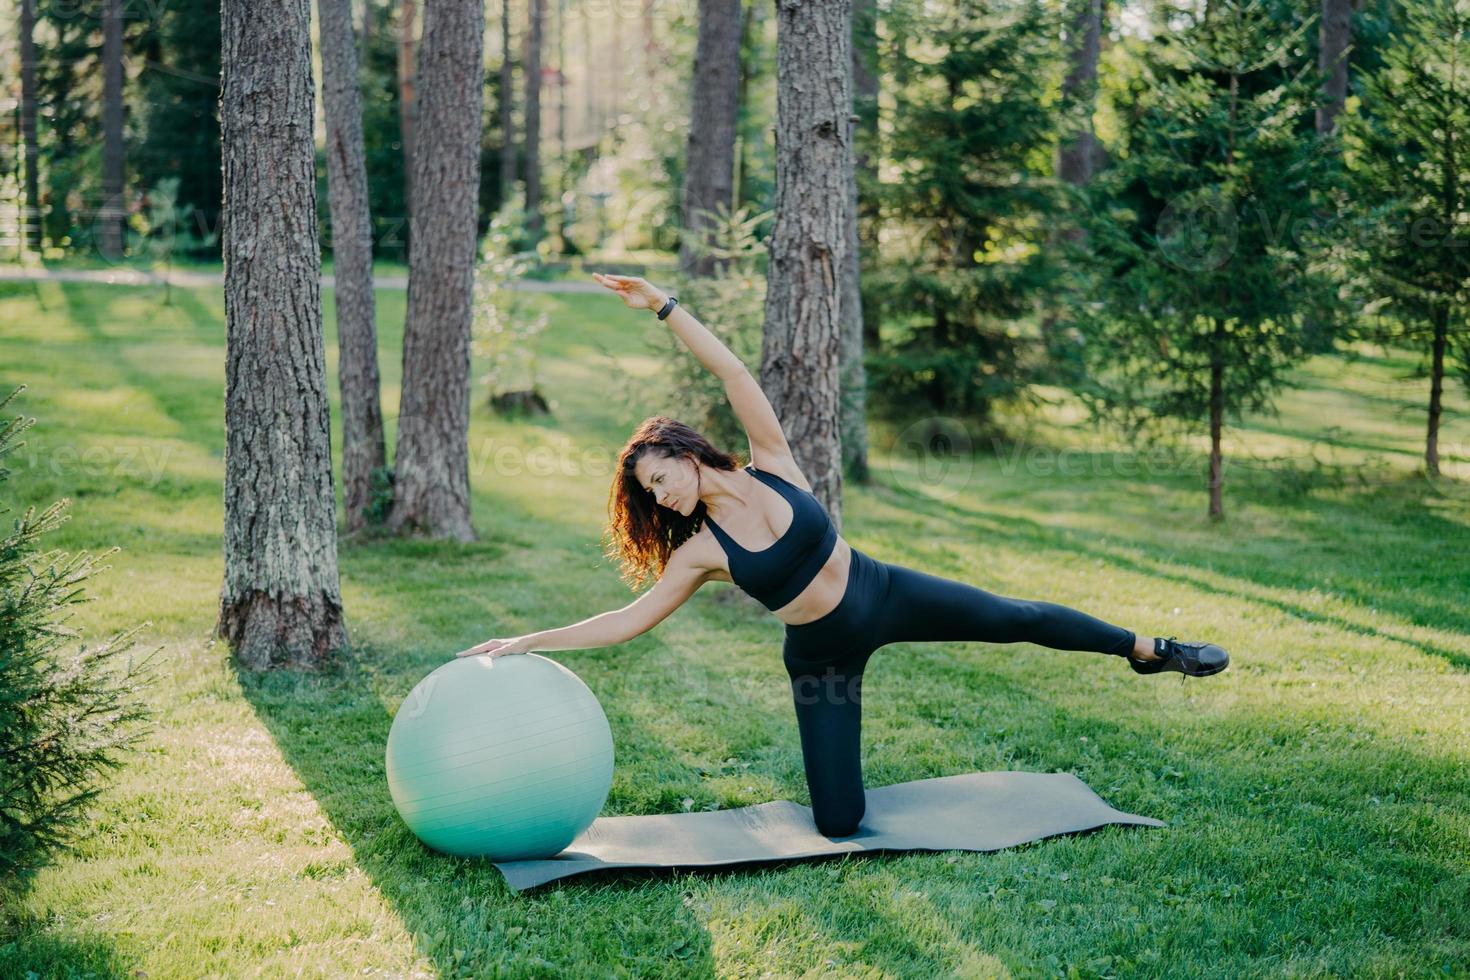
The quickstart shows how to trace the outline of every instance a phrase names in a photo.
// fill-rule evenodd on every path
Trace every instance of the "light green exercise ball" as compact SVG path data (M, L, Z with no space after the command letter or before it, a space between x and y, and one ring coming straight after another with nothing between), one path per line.
M411 690L392 721L386 751L386 773L391 795L403 820L428 847L451 855L484 857L495 861L551 857L562 850L599 815L611 787L614 759L610 726L594 694L571 670L553 660L534 654L512 654L493 658L482 654L457 658L438 667Z

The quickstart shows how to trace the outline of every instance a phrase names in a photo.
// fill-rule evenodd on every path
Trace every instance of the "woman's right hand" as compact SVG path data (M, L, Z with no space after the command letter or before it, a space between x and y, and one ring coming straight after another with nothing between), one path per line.
M629 308L659 310L668 301L668 294L639 277L592 273L594 279L620 296Z
M456 653L456 658L484 654L488 654L492 659L501 656L512 654L523 654L529 652L528 645L528 639L525 635L520 637L490 639L470 648Z

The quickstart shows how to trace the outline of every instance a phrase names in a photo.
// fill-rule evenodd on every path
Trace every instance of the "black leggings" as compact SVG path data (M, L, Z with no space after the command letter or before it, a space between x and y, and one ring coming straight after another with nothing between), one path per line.
M1044 601L1011 599L963 583L874 559L853 547L847 587L837 607L815 621L786 626L782 658L790 676L813 815L819 832L832 838L854 834L866 809L860 759L861 681L866 662L875 650L891 642L976 640L997 643L1030 642L1056 649L1090 651L1127 657L1134 650L1135 633L1068 607Z

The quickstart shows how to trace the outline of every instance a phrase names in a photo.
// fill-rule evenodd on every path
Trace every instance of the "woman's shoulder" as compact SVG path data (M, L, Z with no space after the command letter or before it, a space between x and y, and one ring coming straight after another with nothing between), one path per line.
M800 489L811 492L812 486L801 471L793 456L788 453L777 454L753 449L751 455L752 459L751 466L756 469L780 477Z

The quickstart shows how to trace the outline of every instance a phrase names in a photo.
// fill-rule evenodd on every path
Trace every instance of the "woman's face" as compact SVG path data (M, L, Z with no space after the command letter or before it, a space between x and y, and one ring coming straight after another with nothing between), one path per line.
M686 516L691 513L698 499L698 469L688 458L673 458L654 453L646 453L636 462L634 470L635 478L645 491L650 493L657 504Z

